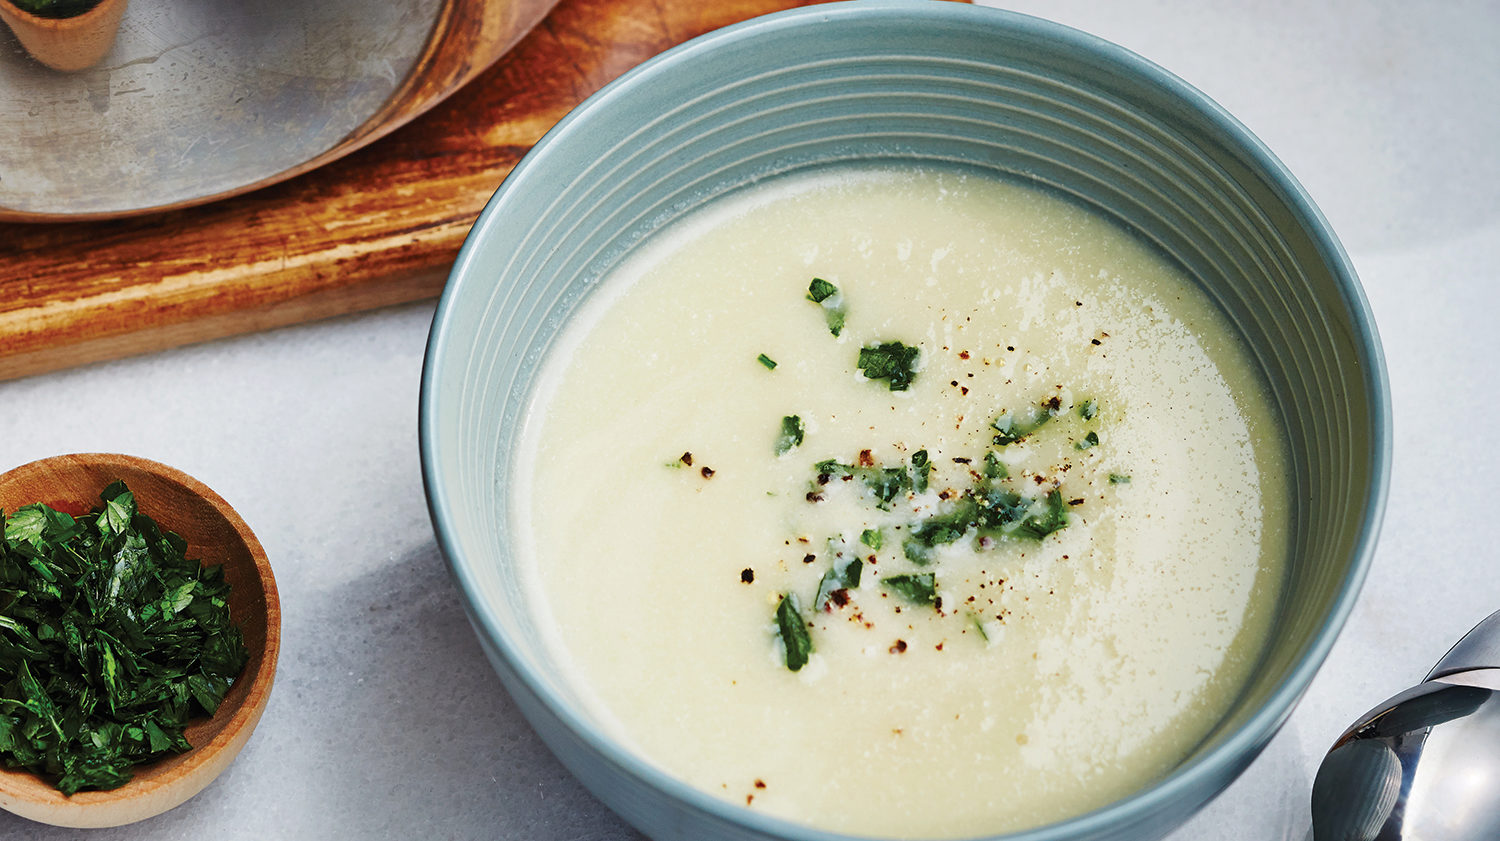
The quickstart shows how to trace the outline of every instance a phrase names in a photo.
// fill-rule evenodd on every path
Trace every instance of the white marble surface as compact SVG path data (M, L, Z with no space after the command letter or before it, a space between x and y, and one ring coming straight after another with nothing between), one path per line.
M500 688L461 614L456 593L434 543L422 494L415 437L418 376L432 306L416 305L0 384L0 469L61 452L100 450L139 454L177 466L207 482L238 508L268 549L278 576L285 613L282 666L264 721L239 760L203 794L171 813L134 826L92 835L114 839L404 838L625 839L635 834L583 791L547 753ZM1416 679L1467 629L1500 605L1499 522L1486 491L1500 486L1500 449L1489 435L1500 405L1493 379L1500 254L1500 7L1491 0L1193 2L1189 0L1034 0L1015 7L1107 37L1152 59L1217 99L1263 139L1305 185L1339 232L1365 284L1384 341L1394 402L1395 460L1389 513L1371 574L1350 623L1292 719L1252 768L1172 841L1300 839L1307 835L1309 784L1323 750L1353 716ZM0 812L0 838L16 841L71 838L82 833L47 828Z

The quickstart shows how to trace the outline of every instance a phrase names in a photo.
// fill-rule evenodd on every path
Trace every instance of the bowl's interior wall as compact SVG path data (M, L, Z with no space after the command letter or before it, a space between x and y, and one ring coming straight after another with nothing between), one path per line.
M731 188L800 168L871 159L975 167L1045 186L1108 215L1178 262L1224 310L1261 366L1284 424L1294 475L1289 571L1272 641L1245 695L1206 747L1234 732L1295 674L1358 576L1359 543L1370 529L1372 472L1377 470L1378 372L1370 370L1373 338L1360 323L1354 280L1336 244L1308 233L1321 225L1314 210L1258 157L1251 139L1193 92L1120 51L1079 35L1073 41L1033 30L1024 20L1003 30L930 20L917 27L895 14L844 21L829 11L828 30L766 26L758 38L718 45L711 55L680 54L676 60L691 67L616 86L564 122L568 143L544 144L514 173L480 222L463 259L435 354L444 363L433 372L435 441L456 442L435 450L454 543L474 602L498 605L489 618L511 642L515 663L563 699L577 699L546 665L547 651L527 590L515 579L507 492L514 484L515 450L537 369L558 331L601 277L652 230ZM443 342L473 350L468 356L443 351Z

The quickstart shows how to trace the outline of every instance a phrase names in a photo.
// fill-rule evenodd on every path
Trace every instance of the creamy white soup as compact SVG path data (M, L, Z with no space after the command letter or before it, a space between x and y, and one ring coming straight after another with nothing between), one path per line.
M663 230L602 283L550 355L526 423L516 506L528 576L575 684L602 726L667 773L740 806L826 829L884 837L962 837L1031 827L1092 810L1162 777L1209 733L1241 690L1263 646L1284 570L1288 483L1283 442L1247 352L1203 293L1156 254L1096 215L1038 190L957 170L835 169L744 189Z

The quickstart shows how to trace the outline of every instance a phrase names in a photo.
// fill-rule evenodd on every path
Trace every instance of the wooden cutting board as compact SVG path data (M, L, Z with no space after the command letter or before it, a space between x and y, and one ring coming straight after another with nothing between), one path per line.
M107 359L436 296L473 220L503 178L546 130L588 95L636 64L680 42L732 22L809 2L803 0L565 0L502 60L423 117L364 149L290 181L206 206L109 222L0 223L0 380Z

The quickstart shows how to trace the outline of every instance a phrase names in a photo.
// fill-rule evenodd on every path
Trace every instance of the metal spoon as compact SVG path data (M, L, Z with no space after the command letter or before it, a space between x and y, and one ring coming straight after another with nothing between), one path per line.
M1467 634L1438 662L1423 683L1396 695L1365 714L1337 740L1320 765L1311 793L1314 841L1494 841L1500 838L1500 612L1496 612Z

